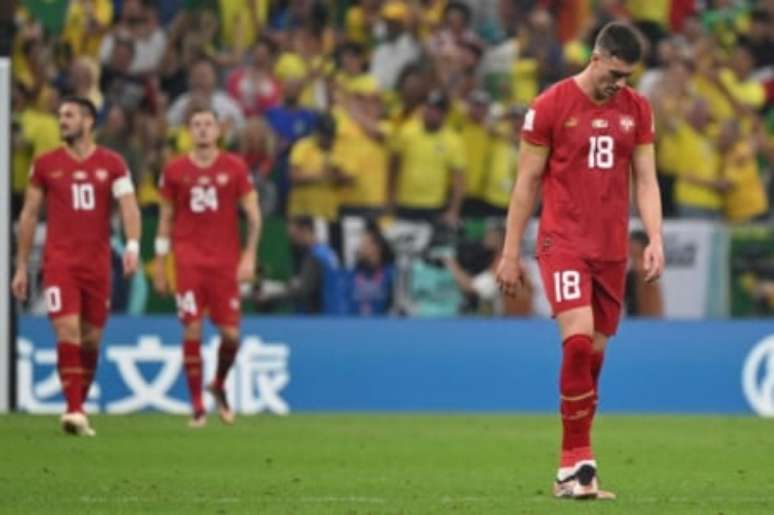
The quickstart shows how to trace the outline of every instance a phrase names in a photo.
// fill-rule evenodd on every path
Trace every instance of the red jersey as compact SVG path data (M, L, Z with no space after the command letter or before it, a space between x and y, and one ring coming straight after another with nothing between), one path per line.
M91 269L99 267L96 271L110 270L110 221L112 210L112 198L134 192L129 171L121 156L103 147L98 147L86 158L81 161L63 146L43 154L33 161L30 177L31 183L43 189L46 197L47 230L44 254L44 267L59 266Z
M187 155L176 158L167 164L161 178L161 193L174 207L174 224L172 232L173 249L179 263L189 266L237 266L240 253L240 238L238 213L239 201L245 195L251 192L253 188L246 164L239 156L221 151L212 164L205 168L196 165Z
M603 104L596 104L582 91L572 77L555 84L536 99L525 118L521 137L529 143L550 148L547 166L542 179L542 212L536 250L538 256L551 251L571 253L582 258L604 260L618 260L627 258L629 205L629 182L630 166L636 146L652 143L654 138L652 113L648 101L627 86Z

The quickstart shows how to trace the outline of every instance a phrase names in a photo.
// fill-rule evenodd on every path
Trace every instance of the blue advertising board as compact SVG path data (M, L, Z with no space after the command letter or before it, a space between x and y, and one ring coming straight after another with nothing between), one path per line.
M555 325L549 320L454 319L435 320L252 317L244 319L242 347L227 387L236 409L242 413L308 411L511 411L552 412L557 408L557 377L561 350ZM624 321L618 335L611 341L602 377L600 410L611 412L750 413L774 416L774 321ZM113 317L106 327L98 374L86 408L93 412L124 413L147 410L182 413L188 412L187 394L181 368L180 327L173 317ZM20 410L39 413L57 413L64 407L56 371L54 337L46 318L20 317L17 344L17 388ZM204 340L205 378L214 374L217 338L210 327Z

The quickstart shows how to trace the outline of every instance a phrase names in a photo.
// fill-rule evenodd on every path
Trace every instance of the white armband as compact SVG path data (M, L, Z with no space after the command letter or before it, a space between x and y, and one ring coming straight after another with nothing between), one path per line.
M123 176L113 181L112 186L112 190L114 198L118 198L127 194L130 194L134 192L134 187L130 177L128 176Z
M168 254L170 250L170 242L169 238L165 237L159 237L155 239L154 246L155 250L155 254L159 256L163 256Z
M131 239L126 242L125 249L128 252L135 254L139 254L140 246L139 248L139 243L136 239Z

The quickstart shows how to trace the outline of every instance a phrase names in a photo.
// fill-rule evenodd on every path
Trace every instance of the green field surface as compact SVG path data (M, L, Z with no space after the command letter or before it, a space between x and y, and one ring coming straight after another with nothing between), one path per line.
M617 501L560 501L549 496L557 459L559 425L557 417L517 415L302 414L283 418L263 416L241 417L233 427L223 427L214 416L203 430L188 430L185 418L159 415L92 416L97 438L78 438L60 434L56 417L12 415L0 417L0 513L7 514L363 514L480 514L711 514L774 514L774 420L737 417L635 416L601 415L594 432L602 485L618 494Z

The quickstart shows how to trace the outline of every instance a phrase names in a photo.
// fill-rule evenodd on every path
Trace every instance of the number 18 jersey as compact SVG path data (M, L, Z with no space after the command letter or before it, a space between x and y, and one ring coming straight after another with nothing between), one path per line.
M536 99L526 115L522 131L523 141L550 149L547 166L542 179L542 194L543 204L536 250L538 256L550 253L569 253L580 258L610 261L627 258L629 205L629 176L632 159L637 146L652 143L654 139L652 113L646 100L627 86L602 105L593 102L580 88L572 77L556 83Z
M240 239L238 209L240 199L253 190L247 167L241 157L221 151L209 167L200 167L187 156L181 156L169 162L164 169L160 182L160 194L173 205L174 213L174 223L172 233L172 242L176 260L180 264L187 266L216 267L236 267L240 252Z

